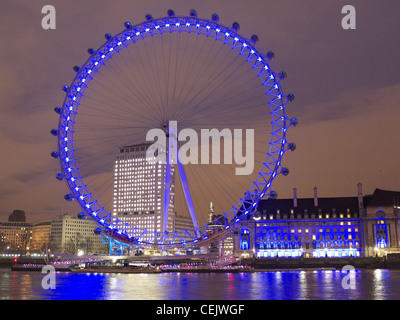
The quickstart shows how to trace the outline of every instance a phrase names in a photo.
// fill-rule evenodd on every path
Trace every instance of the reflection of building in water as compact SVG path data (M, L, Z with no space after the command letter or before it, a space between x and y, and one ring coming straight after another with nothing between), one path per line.
M376 189L372 195L362 196L361 184L358 184L358 197L317 198L317 188L314 188L314 197L298 199L295 188L293 199L271 199L261 200L258 206L256 214L250 216L236 226L235 243L235 253L239 255L254 255L258 257L328 257L371 256L381 255L389 253L400 253L399 219L400 211L400 192L388 191Z
M159 160L157 152L154 153L152 157L146 157L146 153L151 143L137 144L139 145L126 146L120 149L119 155L115 161L114 168L113 216L117 217L122 221L126 222L139 229L144 229L161 232L163 224L163 215L165 183L166 165ZM171 181L169 205L169 213L167 225L167 231L174 231L174 169L172 166L171 171ZM142 240L154 240L151 238Z

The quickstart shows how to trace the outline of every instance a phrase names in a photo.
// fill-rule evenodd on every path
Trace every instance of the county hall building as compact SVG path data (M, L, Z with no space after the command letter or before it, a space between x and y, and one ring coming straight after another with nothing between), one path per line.
M234 232L235 250L236 255L240 257L253 256L262 258L289 257L362 257L381 256L391 253L400 253L399 226L400 200L400 192L389 191L376 189L372 195L363 196L362 191L362 186L358 183L358 195L354 197L318 198L317 188L314 188L314 198L297 198L297 190L293 189L293 199L268 199L260 201L256 212L238 224Z

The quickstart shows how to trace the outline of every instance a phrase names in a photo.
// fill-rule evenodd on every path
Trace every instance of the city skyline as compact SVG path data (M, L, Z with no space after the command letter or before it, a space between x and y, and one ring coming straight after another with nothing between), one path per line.
M124 1L111 2L97 1L97 11L92 11L92 6L76 1L65 3L56 0L53 4L57 11L57 26L55 30L42 30L40 5L22 1L1 4L2 34L5 45L0 51L0 58L2 70L0 92L2 99L0 125L0 144L3 150L0 171L0 221L5 221L14 209L25 210L28 221L50 219L64 212L74 215L79 209L62 199L68 188L54 178L58 170L58 163L48 155L56 149L56 140L49 134L49 130L56 127L58 119L52 109L61 105L64 97L61 87L72 80L74 65L82 64L87 58L86 48L100 46L104 41L103 35L108 32L115 34L121 30L125 21L142 22L146 13L150 13L155 17L165 16L167 9L174 9L177 15L187 15L193 7L201 17L209 18L214 11L220 15L220 22L228 25L237 20L241 26L240 33L248 37L255 33L259 38L258 49L263 52L274 51L276 58L271 64L275 71L285 70L289 75L284 84L284 93L294 92L297 100L287 108L288 116L299 118L299 125L288 132L288 139L297 144L297 150L284 156L284 164L291 170L288 177L280 177L273 182L279 198L290 198L295 187L300 198L313 197L313 187L317 185L319 197L356 196L358 182L363 183L363 194L372 194L375 188L400 191L400 173L396 166L400 155L396 145L400 131L396 123L400 112L395 107L400 102L399 63L397 58L399 46L396 42L396 22L399 5L394 3L367 1L362 3L334 2L315 5L314 1L269 3L254 1L217 2L171 1L161 7L156 0L141 4ZM347 4L353 4L357 11L357 30L343 30L341 26L341 8Z

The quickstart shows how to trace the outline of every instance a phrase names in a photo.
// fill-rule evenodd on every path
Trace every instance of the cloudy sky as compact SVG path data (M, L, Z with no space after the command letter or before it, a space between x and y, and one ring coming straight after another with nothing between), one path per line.
M316 185L320 197L355 196L357 192L357 183L362 182L364 194L370 194L376 188L400 191L399 148L400 120L400 58L399 23L400 2L393 0L340 1L294 0L271 1L267 0L146 0L79 0L61 1L2 0L0 4L0 34L2 41L0 48L0 221L5 221L13 209L26 210L28 221L51 218L63 212L76 213L77 209L64 201L63 196L67 191L65 184L54 179L59 164L48 155L56 148L56 140L48 132L57 126L57 116L53 111L54 107L61 105L64 97L61 87L70 83L74 76L73 65L81 65L88 58L87 47L97 48L103 44L105 33L115 34L121 31L126 20L135 23L143 22L145 14L150 13L155 17L165 16L168 9L174 9L177 15L185 15L194 7L200 17L209 18L215 12L219 14L221 23L229 25L236 20L241 24L240 33L248 37L256 32L259 38L258 49L263 52L274 51L275 59L271 64L275 71L286 70L288 77L283 85L285 93L294 92L297 100L288 106L288 115L299 118L299 125L289 131L288 138L297 144L297 150L285 156L284 163L290 170L289 177L281 177L273 182L280 198L291 197L293 188L297 187L298 197L311 197ZM356 30L345 30L341 27L342 7L350 3L356 7ZM41 25L42 7L51 3L56 9L56 30L44 30Z

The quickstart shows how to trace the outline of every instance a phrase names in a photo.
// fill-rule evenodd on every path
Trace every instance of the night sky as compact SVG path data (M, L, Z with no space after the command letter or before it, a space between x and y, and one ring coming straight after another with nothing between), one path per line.
M357 195L357 183L363 183L363 194L371 194L375 188L400 191L399 149L400 81L399 1L380 0L346 1L288 0L275 1L259 0L222 0L128 1L84 0L56 1L2 0L0 4L0 148L0 221L6 221L13 209L26 210L28 221L49 219L64 212L75 214L78 209L62 199L68 188L54 178L59 169L58 163L48 155L56 149L56 139L48 132L57 126L58 116L52 109L62 104L65 94L60 87L71 82L74 76L73 66L83 64L88 57L87 48L97 48L104 43L104 33L116 34L121 31L125 21L141 23L148 12L156 18L166 16L167 9L173 9L177 15L187 15L192 8L197 10L199 17L208 18L215 12L219 14L221 23L230 26L235 20L241 24L240 34L248 37L256 33L259 38L258 49L263 52L274 51L275 57L271 64L274 71L286 70L288 77L282 86L285 93L293 92L297 99L287 107L288 116L299 118L299 126L288 130L288 140L297 144L297 151L285 155L284 163L290 170L290 175L274 180L274 187L280 198L292 197L293 187L297 188L297 197L312 197L314 185L318 187L318 195L322 197L353 196ZM56 9L56 30L45 30L41 28L42 6L52 4ZM341 25L343 5L353 4L356 9L356 30L344 30Z

